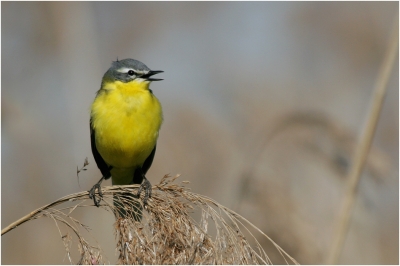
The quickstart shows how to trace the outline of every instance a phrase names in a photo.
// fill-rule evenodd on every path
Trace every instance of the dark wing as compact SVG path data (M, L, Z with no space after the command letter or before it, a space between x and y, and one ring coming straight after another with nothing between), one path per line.
M151 166L155 155L156 149L156 145L155 145L150 155L148 156L143 165L142 168L143 173L146 174L149 169Z
M92 119L90 119L90 127L91 143L91 147L93 155L97 165L100 170L102 174L105 179L109 179L111 176L110 169L111 171L112 166L109 167L101 156L96 147L95 140L95 131L92 124Z
M155 145L150 155L148 156L143 165L140 169L140 167L135 170L132 182L132 184L142 184L144 178L145 180L146 179L145 175L149 169L153 161L155 154L156 149L156 145Z

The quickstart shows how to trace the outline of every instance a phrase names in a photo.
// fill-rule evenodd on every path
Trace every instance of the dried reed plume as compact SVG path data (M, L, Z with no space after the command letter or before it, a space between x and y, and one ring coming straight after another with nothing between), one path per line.
M127 196L134 194L138 185L102 187L103 199L100 207L115 214L117 210L113 205L113 195L118 195L129 218L124 219L118 218L114 224L118 257L118 264L273 264L257 240L255 234L265 238L273 244L287 263L298 263L282 249L269 237L243 217L209 198L189 191L184 185L178 185L173 182L178 176L171 178L165 175L157 186L153 186L153 194L143 212L143 220L139 223L133 219L134 211L143 200ZM87 264L104 264L102 250L86 241L83 236L83 231L88 231L88 227L71 216L77 208L88 207L94 207L88 196L88 192L80 192L62 198L31 213L3 229L2 235L15 228L25 222L44 217L48 217L54 220L59 231L66 250L66 256L70 263ZM79 261L74 262L72 254L73 247L72 235L76 235L78 242L76 249L80 255ZM53 207L68 202L75 202L72 206L57 209ZM63 233L59 224L65 224L69 232ZM196 213L201 214L197 222L193 217Z

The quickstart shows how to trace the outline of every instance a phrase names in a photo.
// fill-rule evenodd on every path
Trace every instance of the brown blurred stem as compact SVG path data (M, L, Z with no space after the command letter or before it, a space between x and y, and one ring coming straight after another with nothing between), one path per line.
M386 93L387 86L395 61L398 49L399 34L398 23L398 16L397 14L394 24L388 49L385 55L375 86L372 102L365 126L362 131L361 136L354 155L352 165L347 178L348 182L340 215L336 225L333 237L334 237L328 258L326 262L328 264L337 264L341 254L347 234L352 211L357 194L358 185L364 164L368 155L384 100Z

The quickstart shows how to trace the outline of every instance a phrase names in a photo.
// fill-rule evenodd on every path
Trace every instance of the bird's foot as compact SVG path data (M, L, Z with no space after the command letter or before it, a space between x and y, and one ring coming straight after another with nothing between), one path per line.
M101 190L101 182L97 182L88 192L89 192L89 198L92 199L93 199L94 203L95 206L99 207L100 205L101 199L102 201L103 194ZM98 199L95 194L96 194L96 189L98 192Z
M143 205L146 206L147 204L148 199L151 197L152 191L152 187L150 182L144 177L143 181L139 188L138 193L135 195L139 198L141 193L144 189L145 193L145 195L143 201Z

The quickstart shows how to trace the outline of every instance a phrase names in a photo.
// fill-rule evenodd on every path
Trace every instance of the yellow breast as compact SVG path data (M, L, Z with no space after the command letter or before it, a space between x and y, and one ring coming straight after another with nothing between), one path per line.
M158 133L162 122L162 111L161 106L158 100L151 92L148 88L150 83L146 81L140 82L134 80L128 83L124 83L119 81L111 83L104 83L91 107L91 112L92 124L95 131L96 141L96 148L107 164L121 168L129 168L141 166L154 148L158 137Z

